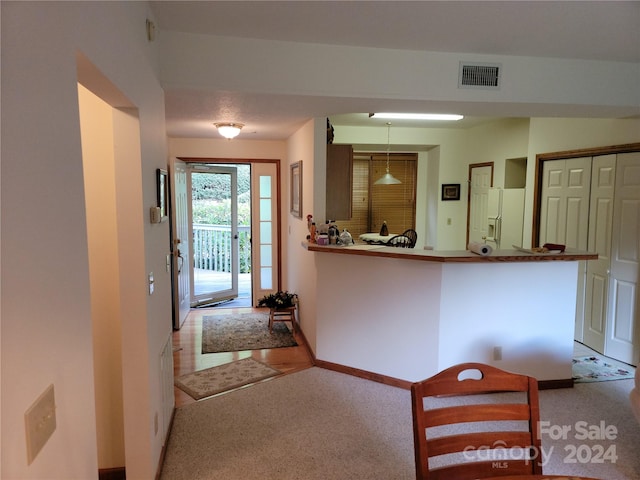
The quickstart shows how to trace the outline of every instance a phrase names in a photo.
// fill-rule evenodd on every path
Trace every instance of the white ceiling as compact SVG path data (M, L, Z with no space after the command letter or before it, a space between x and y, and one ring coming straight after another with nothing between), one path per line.
M158 29L224 36L312 43L440 52L547 57L634 62L640 62L640 2L584 1L492 1L463 1L151 1ZM330 118L335 125L358 125L369 118L365 115L351 115L347 112L369 112L372 105L363 99L248 94L239 92L217 92L166 88L167 129L170 136L213 137L218 135L195 126L198 119L214 117L221 105L246 112L245 123L257 126L253 138L268 139L285 138L309 118L326 115L330 112L345 112ZM402 109L402 104L387 100L376 103L377 111ZM472 117L456 125L463 128L489 119ZM424 126L439 126L425 122Z

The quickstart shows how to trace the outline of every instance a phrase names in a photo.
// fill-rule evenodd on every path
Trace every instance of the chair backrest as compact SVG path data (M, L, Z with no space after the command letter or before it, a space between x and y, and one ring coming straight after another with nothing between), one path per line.
M411 248L415 247L415 246L417 242L417 232L412 229L408 229L404 231L402 235L406 236L407 237L411 240Z
M466 363L451 367L428 379L413 384L411 388L413 417L416 476L418 480L456 479L461 480L512 475L542 474L541 442L539 432L539 406L537 381L534 377L507 372L488 365L476 363ZM476 375L472 378L466 377L471 373Z
M384 245L395 247L406 248L413 248L414 244L412 243L410 238L402 234L401 234L390 237Z

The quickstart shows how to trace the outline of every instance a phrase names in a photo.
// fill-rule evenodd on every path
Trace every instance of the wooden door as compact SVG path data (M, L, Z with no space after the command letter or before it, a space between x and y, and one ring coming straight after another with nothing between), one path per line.
M605 343L609 288L609 272L611 260L611 234L612 230L615 181L616 154L593 157L592 165L588 243L588 251L598 253L598 259L586 262L586 276L583 325L583 342L591 348L601 353L605 352Z
M543 166L540 211L539 245L546 243L553 243L564 244L568 247L587 251L590 189L591 179L591 157L580 157L564 160L556 160L546 161ZM579 273L577 289L577 304L575 320L575 338L583 342L584 306L586 275L586 261L581 261L579 267Z
M640 332L638 284L640 272L640 152L618 154L614 205L611 262L611 276L609 302L609 311L605 349L605 354L621 361L637 365L640 359Z
M488 219L488 193L493 184L493 164L478 164L469 166L469 181L470 186L468 211L469 215L467 227L467 244L471 242L483 242L487 235Z
M189 267L190 247L189 225L190 221L188 210L189 201L187 183L187 168L185 163L174 158L170 166L171 205L172 225L171 233L172 281L173 311L173 327L179 330L190 310L190 300L191 296Z

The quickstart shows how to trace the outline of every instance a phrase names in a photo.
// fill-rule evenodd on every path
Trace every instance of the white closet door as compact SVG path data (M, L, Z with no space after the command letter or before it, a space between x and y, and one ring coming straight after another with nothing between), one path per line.
M605 354L625 362L637 365L640 359L640 321L638 317L640 313L638 293L638 284L640 268L640 152L618 154L614 207L612 242L610 295Z
M581 157L572 159L547 161L543 166L539 244L550 243L564 244L568 247L587 251L590 188L591 178L591 157ZM579 264L579 272L577 288L577 304L575 319L575 338L583 342L584 307L586 276L586 262L582 261Z
M584 308L583 335L583 341L586 345L603 354L605 350L606 325L609 287L609 271L611 259L611 238L613 215L615 180L616 154L593 157L592 163L590 208L589 215L588 251L598 253L598 259L585 262L586 266L586 278Z
M545 162L543 168L543 180L541 210L540 233L539 239L540 245L547 243L554 243L563 244L570 248L587 250L587 244L589 205L589 196L591 176L591 156L571 159Z

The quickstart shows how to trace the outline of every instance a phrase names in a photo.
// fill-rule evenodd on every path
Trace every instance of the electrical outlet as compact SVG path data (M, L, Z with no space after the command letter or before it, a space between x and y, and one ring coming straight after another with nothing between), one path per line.
M28 464L31 464L56 429L56 423L54 387L52 383L29 408L25 413L25 420L27 447Z
M452 220L451 218L447 218L447 225L452 225Z
M153 272L150 272L148 276L148 281L149 295L152 295L154 291L154 277Z

